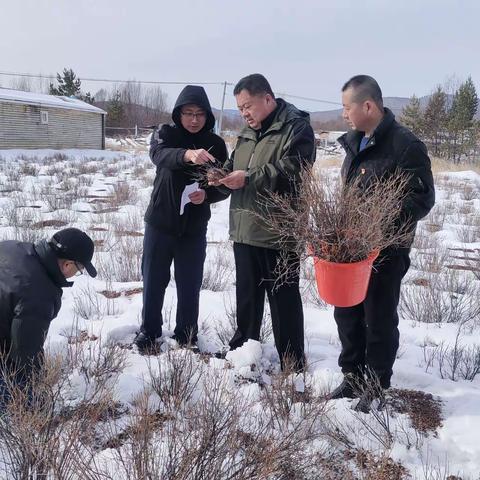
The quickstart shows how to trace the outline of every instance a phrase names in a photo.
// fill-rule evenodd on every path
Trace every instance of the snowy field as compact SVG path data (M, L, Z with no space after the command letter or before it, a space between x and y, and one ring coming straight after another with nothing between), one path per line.
M173 277L167 291L164 308L164 338L157 355L141 356L131 344L140 321L142 303L140 267L144 216L155 172L147 154L135 146L135 151L0 151L0 238L35 241L69 225L83 229L95 240L98 277L78 276L73 287L65 290L62 309L51 325L47 341L50 355L60 355L69 369L56 408L82 411L88 403L108 405L71 455L85 474L52 474L51 478L148 478L395 479L480 479L480 175L470 171L436 173L437 203L428 217L420 222L412 255L412 266L404 282L400 313L400 345L387 407L367 415L352 411L355 400L324 401L324 394L342 379L336 361L340 350L332 308L319 301L312 279L312 265L303 265L302 279L308 371L304 376L282 375L266 313L261 342L250 342L221 361L208 355L222 347L232 334L235 314L235 276L232 250L228 240L228 200L213 206L208 233L208 250L200 303L199 332L200 355L179 348L171 338L175 324L176 291ZM0 449L16 449L6 440L0 425ZM338 166L323 166L322 174L338 175ZM9 455L0 455L3 471L8 471ZM65 424L76 422L74 414L60 417ZM66 426L61 429L65 443L69 430ZM59 453L68 447L55 443Z

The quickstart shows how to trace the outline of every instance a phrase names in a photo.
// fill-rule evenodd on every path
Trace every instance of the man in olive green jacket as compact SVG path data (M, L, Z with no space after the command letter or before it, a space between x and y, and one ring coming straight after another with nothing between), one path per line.
M304 369L304 342L303 311L299 288L299 270L298 257L291 251L288 256L292 272L287 281L274 288L275 278L274 272L282 254L279 236L268 229L259 217L248 211L262 212L261 196L269 192L296 194L301 168L312 164L315 158L314 137L308 113L298 110L295 106L275 97L267 79L259 74L252 74L240 80L235 87L234 92L239 110L248 125L239 134L234 152L223 168L231 173L218 182L231 190L230 217L230 238L234 243L236 272L237 330L230 342L230 348L235 349L249 339L259 339L265 296L267 292L270 307L275 344L280 357L282 369L286 366L286 362L297 371Z

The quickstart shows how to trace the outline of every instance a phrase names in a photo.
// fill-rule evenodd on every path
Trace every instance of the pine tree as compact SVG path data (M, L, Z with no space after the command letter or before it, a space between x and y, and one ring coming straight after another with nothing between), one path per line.
M87 103L92 104L95 102L95 97L92 96L90 92L88 92L84 95L82 95L80 96L81 100L82 100Z
M121 126L124 119L124 107L123 103L121 99L121 93L118 91L116 91L111 98L108 103L107 110L108 113L107 118L109 126Z
M62 77L58 72L57 75L57 82L58 86L56 88L51 82L50 87L50 94L54 95L65 96L69 97L72 96L74 97L81 96L81 83L80 79L77 79L75 74L72 69L64 68Z
M424 137L430 151L436 156L441 156L444 152L445 148L444 140L446 136L447 122L447 95L441 86L438 86L436 90L431 94L425 109L423 125L424 133Z
M478 97L471 77L468 78L458 89L455 93L450 111L448 124L451 142L450 141L451 148L450 152L454 162L458 163L463 155L468 154L474 145L476 133L476 122L473 121L478 108Z
M404 107L400 118L400 122L408 128L414 133L418 136L422 136L423 132L423 117L420 105L420 101L414 94L410 99L409 104Z

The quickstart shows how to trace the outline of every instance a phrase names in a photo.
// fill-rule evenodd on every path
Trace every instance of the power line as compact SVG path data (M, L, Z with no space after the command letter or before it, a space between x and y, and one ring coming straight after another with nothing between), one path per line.
M316 98L300 96L283 92L274 92L275 95L281 97L287 97L301 100L314 102L319 103L329 104L338 106L342 106L342 103L333 101L320 99ZM228 84L226 85L234 85L232 84L226 83Z
M224 85L226 82L193 82L195 81L188 82L166 81L160 81L138 80L133 79L127 80L109 79L91 78L83 77L79 77L81 81L101 82L114 83L125 83L132 82L144 84L172 85L187 85L191 84L204 85ZM51 75L34 74L24 73L6 72L0 71L0 75L25 77L50 79L55 78ZM227 85L234 85L228 82L227 82Z
M342 106L342 104L343 103L326 100L324 100L308 97L299 96L286 93L275 93L276 95L283 96L296 99L321 103L329 104L333 105Z
M234 86L236 84L229 82L199 82L193 81L189 82L167 81L134 80L105 79L93 78L79 77L81 81L112 83L124 83L133 82L142 84L161 85L187 85L191 84L202 85ZM309 97L300 96L283 92L275 92L275 95L288 97L295 99L339 106L343 105L341 103L332 101ZM51 75L34 74L24 73L6 72L0 71L0 75L50 79L55 78Z

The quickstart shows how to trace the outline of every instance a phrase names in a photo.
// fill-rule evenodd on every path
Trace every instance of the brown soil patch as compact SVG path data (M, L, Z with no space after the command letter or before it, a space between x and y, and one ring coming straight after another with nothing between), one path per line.
M112 299L117 298L121 296L121 292L112 291L106 290L105 290L98 292L101 294L105 297L109 299Z
M93 231L107 231L107 229L103 227L91 227L90 230Z
M110 202L112 197L102 196L104 197L98 196L97 196L93 198L87 203L96 204L106 203Z
M105 441L100 449L117 448L121 447L129 438L132 441L138 441L139 438L143 438L146 431L150 431L160 429L166 421L171 420L173 416L156 411L156 412L143 416L141 421L134 425L130 425L123 431Z
M77 335L73 335L68 337L68 343L71 344L76 344L81 343L87 341L94 341L98 340L98 337L94 335L89 335L87 331L83 330L77 333Z
M480 272L480 268L474 267L475 266L463 265L457 265L454 264L450 265L446 265L447 268L455 270L459 270L476 272Z
M128 297L128 296L132 296L136 294L138 294L143 292L143 287L139 287L131 289L125 291L124 294L124 295Z
M431 233L435 233L440 231L444 228L440 225L431 223L427 223L429 224L426 224L427 231L428 231Z
M387 402L395 412L408 415L411 421L413 428L424 434L433 433L442 426L442 404L441 400L435 398L430 394L421 391L401 389L390 389Z
M67 222L60 220L50 219L52 220L43 220L35 223L31 225L31 228L37 229L42 228L49 227L53 227L57 228L66 226Z
M428 279L422 278L417 278L413 280L412 279L412 283L417 286L421 286L426 287L430 285L430 283Z
M143 292L143 287L140 287L136 288L130 289L123 291L115 291L105 290L98 292L107 298L111 299L116 298L118 298L123 295L127 297L135 295Z
M120 236L125 236L142 237L143 235L143 233L135 231L116 231L115 233Z
M94 211L93 213L99 214L104 213L112 213L117 212L119 208L117 207L111 207L107 208Z
M411 478L406 468L400 463L398 463L389 457L381 456L383 457L377 457L371 452L359 448L355 453L354 459L359 468L363 470L369 480L403 480L409 478Z

